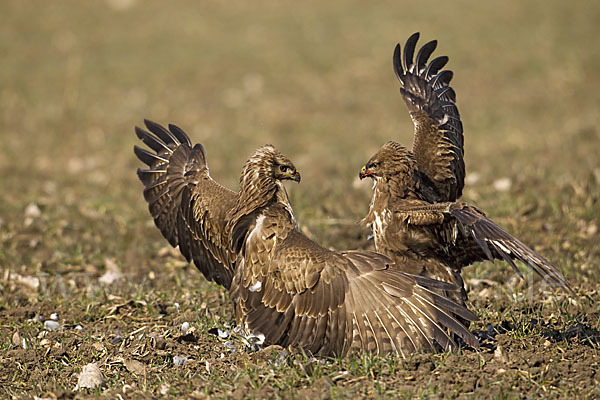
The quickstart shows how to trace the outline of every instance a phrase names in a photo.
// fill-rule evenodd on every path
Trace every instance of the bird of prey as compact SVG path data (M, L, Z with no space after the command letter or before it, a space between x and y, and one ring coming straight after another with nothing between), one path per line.
M239 256L230 291L238 324L248 331L264 335L266 343L301 347L314 354L329 355L342 355L354 348L376 354L395 353L404 356L420 350L451 347L454 342L449 334L455 334L476 348L478 341L456 318L472 321L477 318L465 308L436 293L440 290L457 290L456 286L409 274L393 268L390 258L371 251L333 251L318 245L300 232L283 183L285 179L300 182L300 175L291 161L269 144L258 149L245 164L240 181L240 190L236 203L228 213L226 230L230 231L233 249Z
M237 199L236 193L222 186L210 177L204 147L200 144L192 145L187 135L175 125L169 125L167 129L154 122L146 120L145 124L149 132L139 127L135 127L136 134L152 151L135 146L133 151L141 161L148 165L148 169L138 169L138 175L145 187L143 192L156 225L163 235L173 247L177 246L188 262L192 261L209 281L213 281L229 289L235 268L236 254L230 250L229 234L225 230L227 212L233 207Z
M151 121L144 121L148 131L136 127L136 134L152 151L134 147L135 154L150 168L137 170L145 187L144 195L156 225L171 245L178 246L188 261L193 260L205 277L227 288L234 303L237 322L249 332L265 335L265 343L297 346L320 355L342 355L353 348L379 354L393 352L405 356L421 350L452 347L454 334L476 348L479 342L458 320L475 321L476 315L436 292L458 290L456 286L390 269L391 259L374 252L337 252L326 249L311 241L297 230L295 217L282 181L288 179L299 181L301 177L291 162L271 146L265 146L256 151L244 166L239 194L223 187L209 176L204 147L199 144L193 146L187 135L175 125L169 125L167 129Z
M396 266L407 272L445 281L463 287L460 298L453 297L458 303L467 299L461 275L462 268L478 261L499 259L505 260L520 274L514 260L522 262L553 286L569 287L561 272L543 257L504 230L473 205L455 201L462 195L465 172L463 157L463 130L455 100L455 91L449 86L454 73L448 70L440 71L449 59L444 56L435 58L428 64L428 59L437 45L436 41L427 42L412 60L419 34L415 33L407 41L402 55L399 44L395 49L393 59L394 70L401 84L400 93L406 104L415 127L412 151L393 141L387 143L361 168L359 178L371 177L374 182L374 191L368 214L362 221L372 229L376 250L394 260Z

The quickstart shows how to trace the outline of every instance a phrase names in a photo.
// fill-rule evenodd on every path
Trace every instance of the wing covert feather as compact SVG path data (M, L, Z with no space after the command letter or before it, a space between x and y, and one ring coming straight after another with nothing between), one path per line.
M446 328L464 337L466 342L476 346L478 341L454 318L453 313L474 321L475 316L459 305L434 293L440 283L389 269L390 259L378 253L367 251L336 252L324 248L313 242L297 230L272 232L286 223L271 224L264 212L246 236L244 260L234 279L232 298L238 299L238 308L247 313L245 320L246 328L264 334L269 343L299 346L311 352L328 355L343 354L352 348L379 354L393 352L406 356L418 350L435 350L435 342L445 349L455 344L446 332ZM271 256L263 259L251 255L260 246L266 246ZM455 286L445 284L444 289L456 290ZM276 239L264 241L265 236ZM254 242L268 242L259 246Z

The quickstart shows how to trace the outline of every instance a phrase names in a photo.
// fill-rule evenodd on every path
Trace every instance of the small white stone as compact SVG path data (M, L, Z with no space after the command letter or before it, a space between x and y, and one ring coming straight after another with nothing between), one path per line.
M227 331L222 330L219 328L217 328L218 335L219 337L224 339L228 337L229 335Z
M121 279L122 276L120 272L108 270L99 278L98 277L99 282L108 286L117 281Z
M78 383L75 389L77 390L83 388L95 388L104 384L104 378L100 369L96 363L90 363L85 366L80 374L78 379Z
M12 342L15 346L19 346L21 343L21 337L18 331L15 331L13 334L12 338Z
M190 326L189 322L185 321L187 322L183 322L180 329L181 329L181 331L184 335L187 334L188 330L189 330Z
M58 320L58 315L57 313L53 313L50 315L50 319L52 320L56 320L54 321Z
M465 184L469 186L471 185L475 185L480 179L480 174L477 172L470 172L472 173L468 173L465 178Z
M508 357L504 350L502 346L498 345L495 351L494 352L494 358L499 361L505 363L509 362L508 361Z
M160 388L160 389L159 393L164 396L166 396L168 393L170 386L168 383L163 383Z
M175 302L174 305L177 311L177 313L180 313L180 304L177 302Z
M174 365L179 366L181 366L187 363L187 357L177 355L173 357L173 361Z
M505 192L509 190L512 184L512 183L511 179L507 177L503 177L498 179L494 181L493 185L496 190L501 192Z
M41 216L41 211L37 205L33 203L31 203L26 207L25 212L25 216L31 218L37 218Z
M56 321L50 320L46 320L44 323L44 328L48 330L49 331L60 329L60 323L59 323Z

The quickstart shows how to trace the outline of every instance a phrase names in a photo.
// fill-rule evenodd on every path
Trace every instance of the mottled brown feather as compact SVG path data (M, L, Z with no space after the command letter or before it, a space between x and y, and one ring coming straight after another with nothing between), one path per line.
M229 288L235 267L236 254L231 250L229 234L225 229L225 216L236 202L237 194L219 184L210 177L204 149L199 143L193 147L187 135L178 127L170 124L168 129L151 121L145 121L147 131L137 126L135 130L137 135L153 152L135 146L134 150L139 159L148 165L148 169L138 169L138 175L145 187L144 197L157 227L173 247L179 246L179 250L188 261L192 261L207 279Z
M562 273L547 260L500 227L474 206L460 202L441 202L429 196L431 183L418 174L418 166L411 152L397 143L388 142L368 162L378 164L377 171L370 176L376 181L368 216L362 221L372 227L376 250L393 259L396 267L404 271L452 283L464 288L461 272L463 268L477 261L504 259L520 274L515 261L522 262L551 285L571 290ZM463 289L460 296L448 295L457 302L466 301L466 293Z
M436 41L427 42L419 51L414 62L413 57L419 34L415 33L407 40L403 55L399 43L395 49L393 59L394 70L401 84L400 92L407 106L415 127L414 134L413 153L419 169L434 183L438 193L444 201L453 201L461 196L465 177L463 128L456 102L456 96L453 89L449 86L453 75L452 71L446 70L438 72L447 61L448 57L437 57L426 67L427 60L437 45Z
M232 284L230 295L235 304L237 322L247 330L265 334L266 343L301 347L310 352L326 355L341 355L353 349L380 354L392 352L406 356L416 351L450 347L455 344L446 332L450 331L463 337L467 343L477 347L477 340L452 314L459 314L473 321L476 317L463 307L436 293L435 288L440 286L450 291L457 287L419 277L412 276L390 266L391 260L378 253L366 251L339 252L327 249L310 240L297 229L295 218L284 187L274 174L274 163L292 163L270 145L257 150L244 167L239 198L229 215L229 226L239 239L239 261Z

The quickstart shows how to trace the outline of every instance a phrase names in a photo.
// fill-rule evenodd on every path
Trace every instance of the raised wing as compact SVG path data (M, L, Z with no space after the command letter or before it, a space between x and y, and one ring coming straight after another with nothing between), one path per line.
M145 187L144 195L155 223L163 235L173 247L177 246L188 262L192 261L207 279L229 288L231 283L236 256L230 248L229 236L225 229L225 215L235 202L237 195L230 190L225 188L210 178L203 146L199 143L193 147L187 135L175 125L169 125L168 130L156 123L146 120L145 124L149 132L136 126L135 133L152 151L135 146L134 151L138 158L148 165L148 169L138 169L138 175Z
M401 84L400 92L408 108L415 127L413 151L419 170L427 175L435 184L443 201L453 201L461 196L465 177L463 129L456 103L456 95L450 84L453 74L450 70L441 70L448 61L448 57L444 56L437 57L427 64L429 58L437 46L437 41L430 41L421 48L413 60L416 45L420 33L415 33L407 41L402 55L400 44L396 46L393 57L394 70Z
M391 260L381 254L366 251L342 253L328 250L316 244L295 229L282 235L281 224L262 214L246 236L244 260L239 266L232 287L232 297L237 304L238 320L244 321L247 329L264 334L268 343L299 346L311 352L326 355L342 355L352 348L378 354L394 352L403 356L422 350L435 349L437 345L447 349L455 344L448 332L456 333L472 346L478 346L477 339L457 320L456 315L471 322L477 318L466 309L435 293L438 290L457 290L455 286L389 269Z
M451 202L433 204L425 203L421 206L414 206L398 211L399 218L409 225L426 227L431 230L436 237L437 248L446 252L459 268L472 264L473 262L498 259L507 261L520 276L521 273L514 261L520 261L532 270L551 286L572 290L560 270L539 254L500 227L477 208L468 204Z

